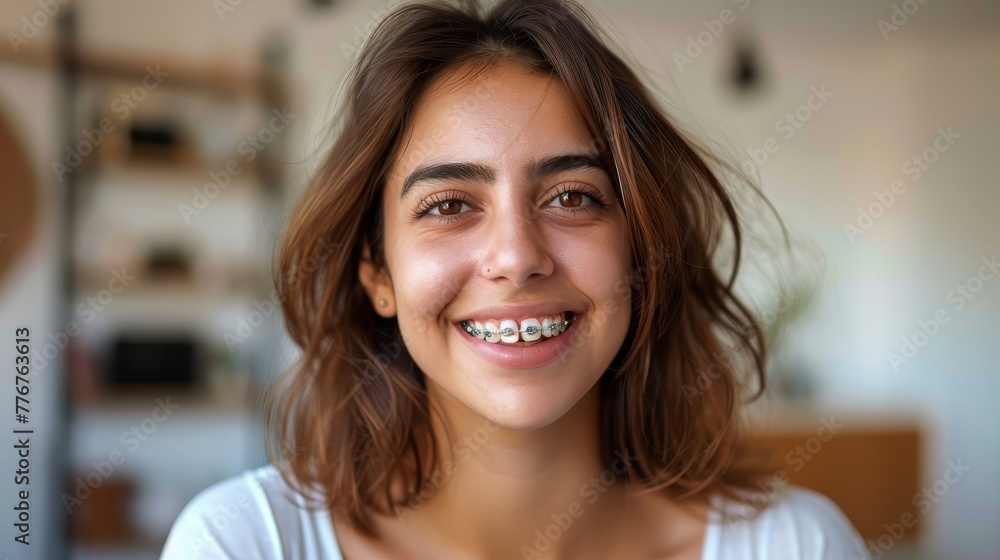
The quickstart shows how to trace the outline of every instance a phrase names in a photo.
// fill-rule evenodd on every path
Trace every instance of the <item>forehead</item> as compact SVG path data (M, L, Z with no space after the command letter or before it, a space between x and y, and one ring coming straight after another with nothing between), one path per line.
M407 131L389 177L395 187L409 171L422 164L444 161L472 161L502 165L506 163L519 164L527 159L568 150L579 151L593 146L592 138L571 97L557 77L533 71L518 65L506 63L477 72L465 66L453 69L432 81L417 102Z

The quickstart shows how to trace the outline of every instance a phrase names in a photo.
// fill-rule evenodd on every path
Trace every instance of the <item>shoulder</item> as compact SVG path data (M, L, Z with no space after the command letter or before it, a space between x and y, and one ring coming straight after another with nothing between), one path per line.
M323 547L332 547L333 552L337 550L329 515L322 508L308 507L309 503L286 483L274 466L268 465L219 482L203 490L186 505L174 523L161 554L161 560L200 558L254 560L261 559L306 557L310 554L322 553L324 557L338 558L334 553L327 554Z
M796 486L787 486L776 491L765 508L752 516L754 499L763 500L760 492L748 494L745 501L722 504L731 517L726 520L719 518L710 523L706 540L705 560L766 559L811 560L863 560L868 558L862 539L842 511L832 500L817 492Z

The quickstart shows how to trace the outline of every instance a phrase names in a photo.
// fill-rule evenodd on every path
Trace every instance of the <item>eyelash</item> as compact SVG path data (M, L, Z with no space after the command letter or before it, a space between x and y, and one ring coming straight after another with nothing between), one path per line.
M460 191L447 191L442 193L435 193L423 201L413 213L413 219L417 220L425 218L432 218L438 221L447 223L462 218L463 214L446 216L430 214L430 211L446 202L458 202L471 205L472 201L466 194ZM594 209L603 210L608 204L604 196L596 189L588 188L581 185L565 184L560 186L555 194L549 199L549 203L566 193L578 193L591 198L592 204L574 208L559 208L564 212L575 214L579 212L588 212Z

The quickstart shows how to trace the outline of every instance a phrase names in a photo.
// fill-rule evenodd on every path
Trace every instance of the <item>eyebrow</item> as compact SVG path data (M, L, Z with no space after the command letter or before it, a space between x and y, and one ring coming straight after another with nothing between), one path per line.
M404 181L399 199L403 199L413 186L421 182L439 181L456 179L461 180L474 180L492 184L496 182L496 175L493 169L487 166L475 163L434 163L418 167ZM524 177L529 181L534 181L542 177L565 171L591 169L607 173L607 168L597 155L592 153L571 153L545 157L539 161L531 160L523 168Z

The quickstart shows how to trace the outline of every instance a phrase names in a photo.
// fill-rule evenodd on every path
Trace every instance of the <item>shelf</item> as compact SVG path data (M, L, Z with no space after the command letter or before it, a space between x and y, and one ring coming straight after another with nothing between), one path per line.
M215 182L224 193L231 189L260 188L262 184L249 178L256 178L257 164L246 165L240 162L240 171L236 174L229 174L224 165L220 167L192 165L179 166L142 162L126 162L108 163L95 167L88 178L98 187L112 185L119 187L126 185L139 185L130 188L139 189L179 189L189 192L192 187L202 189L205 185L213 182L212 174L220 178Z
M66 61L75 65L81 75L126 81L132 83L140 82L149 72L149 60L156 60L164 71L170 72L170 80L167 87L200 91L211 91L227 97L256 99L260 97L260 84L278 79L273 71L233 67L228 61L222 60L194 63L182 60L175 56L152 52L138 55L88 48L83 48L75 45L66 52ZM0 42L0 61L24 66L55 70L60 62L58 43L55 39L47 42L35 41L19 46L16 53L9 40Z
M186 305L191 304L215 306L224 304L243 303L251 304L251 300L267 296L262 294L256 279L256 270L251 267L219 267L215 269L201 269L192 273L195 278L173 279L154 279L142 273L140 266L125 266L129 274L136 277L113 298L124 300L132 300L142 298L155 298L162 301L171 301ZM115 270L112 266L102 267L94 265L78 272L77 296L86 296L95 294L108 288L109 279L113 276L107 271ZM198 281L199 277L216 279L209 285Z
M246 397L225 399L215 396L199 394L189 389L179 389L175 387L139 389L125 391L119 390L88 400L81 400L74 403L76 415L91 418L116 416L149 415L150 403L169 394L170 404L179 404L186 415L218 415L243 417L252 415L254 411L252 404L247 402Z

